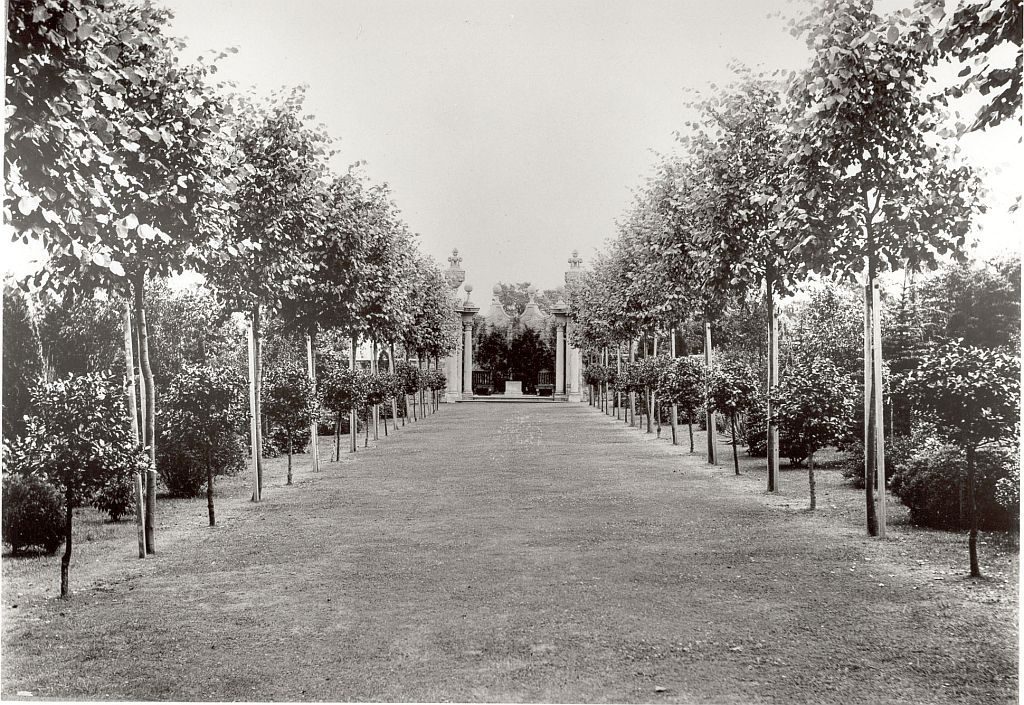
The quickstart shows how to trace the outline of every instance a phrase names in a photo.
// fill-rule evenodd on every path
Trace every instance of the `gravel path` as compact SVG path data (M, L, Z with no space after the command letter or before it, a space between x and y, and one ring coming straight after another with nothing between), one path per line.
M980 703L1017 702L1016 586L1005 582L975 591L963 577L938 581L894 539L886 542L864 538L858 525L831 521L765 496L754 483L602 415L583 404L463 404L451 406L314 475L299 455L296 486L271 486L260 506L245 502L244 482L223 485L217 529L201 527L203 501L188 528L163 533L157 560L121 560L102 575L72 570L79 590L70 603L39 597L11 610L10 596L31 571L5 566L2 695L93 699L406 701ZM272 482L282 471L279 461L268 470Z

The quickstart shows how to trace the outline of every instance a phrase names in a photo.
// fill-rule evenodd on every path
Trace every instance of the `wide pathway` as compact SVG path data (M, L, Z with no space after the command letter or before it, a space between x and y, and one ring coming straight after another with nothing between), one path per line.
M824 531L797 509L785 510L732 480L728 468L712 468L664 442L654 442L584 405L502 405L460 404L407 427L372 449L304 477L294 488L275 488L260 506L243 505L218 528L166 547L157 561L145 561L135 577L78 599L60 627L95 636L95 650L65 654L81 695L188 700L532 701L833 702L993 702L987 683L1016 673L1015 644L1006 643L1007 625L986 624L986 611L913 588L897 566L878 562L886 550L852 530Z

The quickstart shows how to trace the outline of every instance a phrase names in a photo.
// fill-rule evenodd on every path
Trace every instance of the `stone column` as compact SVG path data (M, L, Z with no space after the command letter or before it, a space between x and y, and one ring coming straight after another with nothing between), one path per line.
M567 371L566 390L568 400L572 402L582 402L582 364L581 351L576 347L568 346L566 354L567 358ZM569 270L565 272L565 280L567 287L567 291L571 297L574 287L582 282L583 274L581 267L583 262L579 255L578 250L574 250L568 262L570 266Z
M472 285L465 284L466 299L461 308L461 316L463 328L463 366L462 399L472 399L473 395L472 379L473 369L473 318L481 309L470 301L470 295L473 289Z
M452 403L461 398L462 388L462 335L457 335L454 349L445 360L445 371L447 382L444 399L446 403ZM462 260L457 249L453 249L452 254L448 259L450 266L444 274L446 281L452 290L453 298L465 279L465 272L460 266ZM457 298L454 307L456 319L461 322L461 305Z
M551 308L550 313L554 316L556 325L556 341L555 386L553 397L556 401L567 401L566 386L566 327L568 320L568 306L560 299L557 304Z

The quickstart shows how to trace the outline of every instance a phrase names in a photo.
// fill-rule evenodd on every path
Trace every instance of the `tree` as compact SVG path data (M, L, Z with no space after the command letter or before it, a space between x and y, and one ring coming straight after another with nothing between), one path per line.
M263 407L269 420L283 429L287 439L288 468L286 485L292 485L292 461L294 437L304 429L309 427L315 417L317 409L315 387L305 371L293 366L272 370L263 388ZM310 442L316 442L315 438Z
M161 435L166 438L168 447L187 449L188 458L178 458L169 462L194 463L205 470L209 525L215 527L214 476L229 467L225 457L230 455L240 429L244 423L244 381L237 370L219 365L198 365L186 363L168 385L161 414Z
M940 436L960 448L966 457L968 504L970 528L969 539L970 575L980 577L977 543L978 528L975 491L978 449L989 444L1012 443L1019 437L1020 358L999 350L974 347L957 340L935 347L924 356L918 368L907 377L905 387L919 413L935 423Z
M884 487L881 410L881 345L878 318L877 275L885 269L907 268L915 271L934 264L938 256L961 253L976 205L976 181L967 167L959 165L946 145L935 145L941 135L953 135L942 125L945 115L939 98L929 96L930 71L939 57L928 18L908 11L883 18L874 12L872 0L828 0L796 26L796 33L805 37L812 54L811 67L796 75L788 91L792 110L787 120L789 165L783 191L784 224L792 245L792 257L809 271L849 278L862 274L866 282L865 329L868 333L865 364L867 422L865 426L866 475L879 477L878 487ZM867 528L870 535L884 534L885 522L877 519L873 480L866 482Z
M210 63L182 64L178 56L183 43L162 34L169 14L148 5L117 5L93 1L33 5L19 0L8 14L8 94L11 100L5 158L11 188L5 192L5 216L19 238L40 240L49 254L48 266L34 277L32 284L80 294L100 287L132 297L143 387L144 443L155 466L155 387L150 366L145 309L146 278L181 271L199 243L207 241L218 228L235 182L226 143L225 104L208 78L217 68ZM155 467L147 473L146 548L154 552Z
M816 508L814 465L814 453L824 447L836 443L844 436L854 409L854 389L849 377L830 360L819 358L797 364L790 368L777 389L777 412L781 435L791 445L798 446L808 459L808 473L811 511Z
M667 403L678 405L686 415L689 429L690 453L694 453L693 428L693 418L697 410L703 402L705 382L705 374L703 366L698 360L688 357L677 357L666 367L659 390Z
M995 92L978 111L968 130L985 129L999 124L1021 112L1022 57L1022 26L1024 19L1021 0L983 0L979 2L961 3L947 23L939 32L939 47L945 56L965 64L959 75L961 81L949 91L951 95L958 97L971 90L976 90L985 96ZM1015 45L1014 66L992 66L991 57L1007 44ZM937 18L942 16L943 6L934 4L933 13Z
M249 383L255 390L252 413L254 419L253 458L255 469L253 500L260 501L262 493L261 437L262 365L261 333L264 316L278 309L291 290L307 283L302 274L315 268L306 254L324 241L326 160L331 142L322 129L307 125L303 118L303 92L297 89L274 96L267 105L240 99L236 114L234 147L244 168L233 195L234 212L225 224L223 238L210 238L197 263L218 297L229 310L247 313L251 329L252 360Z
M742 413L756 400L758 392L756 381L750 368L744 364L733 360L724 359L708 371L706 399L708 407L727 415L730 420L735 474L739 475L737 443L737 416ZM714 429L709 427L708 434L714 433Z
M33 415L28 418L26 439L32 472L45 477L62 496L65 504L65 550L61 562L61 598L69 597L69 569L72 552L72 524L75 509L88 503L96 492L113 478L120 476L130 477L148 464L144 456L138 452L131 431L122 391L114 379L100 374L91 373L83 376L72 376L36 386L32 394Z
M24 417L29 413L30 401L30 389L42 374L44 369L38 338L25 294L15 287L5 284L3 293L2 340L3 349L2 358L2 411L3 439L10 439L24 432L25 424Z

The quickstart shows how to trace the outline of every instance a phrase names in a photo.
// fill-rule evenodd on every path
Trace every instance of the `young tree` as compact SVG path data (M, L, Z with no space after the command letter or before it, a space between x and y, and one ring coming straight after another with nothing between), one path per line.
M167 438L168 444L189 449L190 461L198 461L205 470L209 525L215 527L214 476L225 468L223 456L228 455L244 422L244 381L238 371L221 365L198 365L186 363L169 384L165 393L165 402L161 411L161 435Z
M777 397L776 411L781 435L789 444L799 446L808 459L808 473L811 511L816 508L814 465L814 454L823 447L836 443L844 436L854 409L854 389L849 377L829 360L821 358L795 364L789 369L776 391Z
M661 386L661 392L667 403L678 405L685 414L688 422L690 449L690 453L694 453L693 420L696 411L704 401L705 374L703 365L698 361L689 357L677 357L666 368Z
M970 575L980 577L977 543L978 526L975 495L975 482L978 449L989 444L1015 442L1019 435L1020 409L1020 358L1002 351L969 346L958 340L934 348L924 356L918 368L907 376L905 386L917 410L929 420L936 423L936 430L944 439L960 448L966 456L968 504L970 528L969 543Z
M122 391L114 379L100 374L91 373L86 375L69 377L40 385L32 391L33 415L28 418L26 437L32 472L42 475L61 493L65 503L65 549L61 562L61 598L69 597L69 569L72 552L72 524L75 509L88 503L96 493L114 478L132 476L147 464L145 456L138 452L132 433Z
M224 229L224 237L210 239L198 258L198 267L229 310L247 313L251 330L251 352L250 385L255 389L252 396L254 485L253 501L262 499L261 429L262 375L262 330L264 317L278 309L291 290L306 284L302 275L313 267L304 255L314 244L324 242L324 187L330 141L322 129L307 125L303 118L303 93L298 89L275 96L267 106L240 99L236 112L234 147L244 168L233 197L234 210Z
M805 36L812 53L811 66L796 76L790 87L791 115L787 118L789 165L784 186L785 222L795 260L815 272L865 280L865 399L866 497L868 534L885 534L884 502L876 508L874 487L885 488L881 409L881 350L877 277L884 269L907 268L913 270L933 264L938 256L961 253L976 205L976 180L940 141L942 134L953 135L942 125L945 116L940 99L927 93L938 54L928 17L907 12L884 17L875 13L872 0L827 0L796 27L797 34Z
M284 430L287 440L287 450L288 460L286 485L292 485L292 468L293 442L296 435L309 428L317 412L317 402L314 385L305 371L293 366L287 366L274 370L269 374L263 389L263 408L268 420Z
M185 65L178 59L182 43L163 36L168 13L148 5L121 5L89 1L47 6L21 3L9 13L8 92L11 101L5 157L11 188L5 192L5 215L18 237L39 239L49 253L48 267L33 278L33 284L79 294L100 287L131 297L143 383L144 443L155 466L155 389L150 366L144 295L147 278L180 271L196 247L216 231L235 183L228 154L224 102L208 79L215 67L208 63ZM155 467L147 473L146 551L154 552Z
M724 359L708 371L706 403L709 407L727 415L730 421L735 474L739 475L737 443L737 416L742 413L756 400L758 391L755 377L749 367L733 360ZM708 433L714 433L714 429L709 427Z

